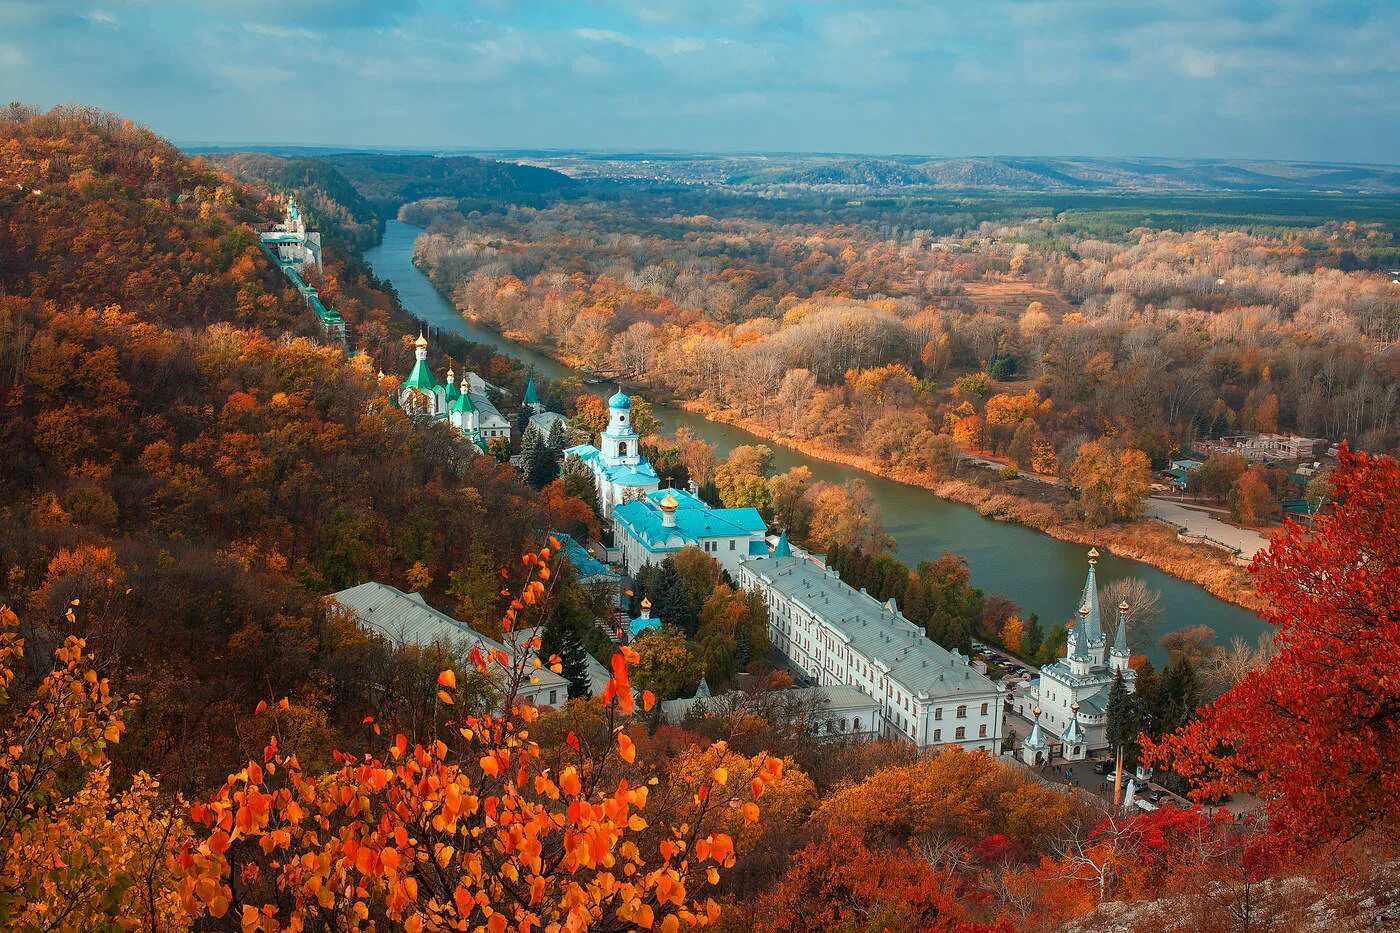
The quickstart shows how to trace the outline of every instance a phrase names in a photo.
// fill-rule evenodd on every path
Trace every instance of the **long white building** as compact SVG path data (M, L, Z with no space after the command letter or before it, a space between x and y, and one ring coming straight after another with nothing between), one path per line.
M946 650L929 639L923 630L901 614L893 600L885 604L845 583L818 558L791 547L783 536L771 556L749 558L739 563L738 583L760 594L768 606L770 639L792 664L820 686L848 685L878 702L884 736L912 742L921 749L953 743L967 750L1001 751L1004 697L1002 689L975 670L961 652Z

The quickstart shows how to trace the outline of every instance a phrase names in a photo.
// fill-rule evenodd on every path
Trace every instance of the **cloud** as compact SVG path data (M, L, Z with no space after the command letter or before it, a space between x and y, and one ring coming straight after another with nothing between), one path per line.
M368 144L890 151L938 154L1025 153L1291 156L1384 161L1400 150L1400 5L1350 0L1181 0L1168 4L1125 4L1117 0L988 0L958 5L907 0L311 0L141 0L105 5L75 0L0 0L0 61L9 94L43 105L75 99L121 110L177 138Z

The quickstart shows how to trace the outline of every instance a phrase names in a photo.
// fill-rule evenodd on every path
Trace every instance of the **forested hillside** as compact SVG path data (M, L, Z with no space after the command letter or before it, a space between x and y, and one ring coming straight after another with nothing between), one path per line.
M214 153L207 157L210 163L231 173L243 182L267 187L277 192L294 194L306 213L310 227L319 231L337 246L352 253L377 245L382 234L383 221L372 204L331 165L316 159L286 158L255 152Z
M108 114L60 110L43 116L13 108L0 123L0 443L5 448L0 480L0 601L16 608L39 664L69 630L86 635L128 689L145 696L119 756L188 789L207 786L249 753L237 724L261 695L289 695L312 749L345 742L369 708L398 701L390 656L325 614L319 595L373 578L396 584L419 561L441 597L453 586L458 610L469 616L496 612L499 567L515 563L537 521L533 497L511 471L467 454L443 432L411 430L373 373L406 371L413 355L408 336L391 317L392 301L333 255L316 284L352 325L362 357L311 340L315 318L260 251L248 224L272 217L278 208L148 133ZM366 664L384 666L388 695L365 693Z
M538 497L512 469L470 452L442 426L413 425L386 400L413 348L389 297L336 255L314 280L353 326L351 352L317 342L305 307L263 255L249 226L276 215L278 201L184 157L146 130L99 111L9 108L0 120L0 776L0 928L24 930L602 930L863 931L977 933L1109 928L1126 916L1148 929L1377 929L1394 905L1400 762L1400 470L1393 459L1340 452L1333 502L1309 531L1294 525L1254 567L1278 634L1269 667L1244 666L1234 687L1203 710L1174 709L1179 732L1147 741L1152 698L1120 691L1110 727L1125 756L1190 777L1199 800L1251 793L1263 807L1247 818L1201 807L1124 810L1015 762L948 746L920 757L903 741L833 738L824 701L793 699L788 676L757 658L768 623L763 601L729 587L712 558L692 547L640 580L693 623L693 631L663 630L613 653L601 693L539 708L519 698L543 667L577 676L576 620L592 630L593 610L545 528L594 520L576 476L549 483ZM561 652L396 650L326 606L323 593L370 578L395 584L494 634L539 624ZM946 596L976 599L952 556L904 580L907 602L947 615ZM734 680L746 660L751 682L667 723L657 700L689 694L702 669ZM520 373L477 348L453 343L446 354L506 382ZM656 280L653 306L730 338L733 332L679 306ZM843 553L842 574L876 571L887 584L898 566ZM849 377L860 392L903 391L899 373ZM732 462L715 469L717 489L753 488ZM828 518L828 499L801 499L812 520ZM597 286L541 274L559 289Z
M391 215L400 205L425 198L440 197L515 201L541 205L573 190L577 184L566 175L547 169L485 160L467 156L438 157L363 153L329 155L320 160L333 167L386 215Z

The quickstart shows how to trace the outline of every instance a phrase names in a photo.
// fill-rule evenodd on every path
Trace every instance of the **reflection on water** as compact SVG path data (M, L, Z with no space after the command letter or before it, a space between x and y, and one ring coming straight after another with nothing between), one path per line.
M970 507L940 499L929 492L773 445L779 472L800 464L808 467L816 481L840 482L857 476L867 483L882 512L885 527L895 540L897 556L910 565L950 550L967 558L974 584L989 592L1003 593L1047 624L1068 622L1078 603L1086 567L1085 548L1017 525L985 519ZM379 277L394 284L406 309L422 320L522 360L548 379L575 373L547 356L463 319L411 262L418 228L390 220L382 245L366 253L365 259ZM1218 631L1223 641L1240 634L1252 641L1267 625L1250 612L1217 599L1201 588L1170 576L1150 566L1105 554L1097 566L1101 585L1125 576L1139 576L1162 594L1164 617L1158 631L1150 633L1150 644L1131 645L1160 666L1164 659L1157 641L1164 632L1203 623ZM716 445L721 458L735 446L761 441L738 427L715 423L689 412L656 406L655 412L668 432L682 425ZM596 388L601 395L611 395L611 385Z

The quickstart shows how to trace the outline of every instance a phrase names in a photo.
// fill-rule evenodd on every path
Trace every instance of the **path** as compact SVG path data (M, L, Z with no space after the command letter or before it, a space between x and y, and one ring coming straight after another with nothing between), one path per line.
M1206 538L1234 549L1240 558L1247 561L1269 545L1268 537L1259 532L1234 526L1221 521L1207 511L1167 499L1148 498L1144 514L1148 517L1158 519L1185 530L1187 534Z

